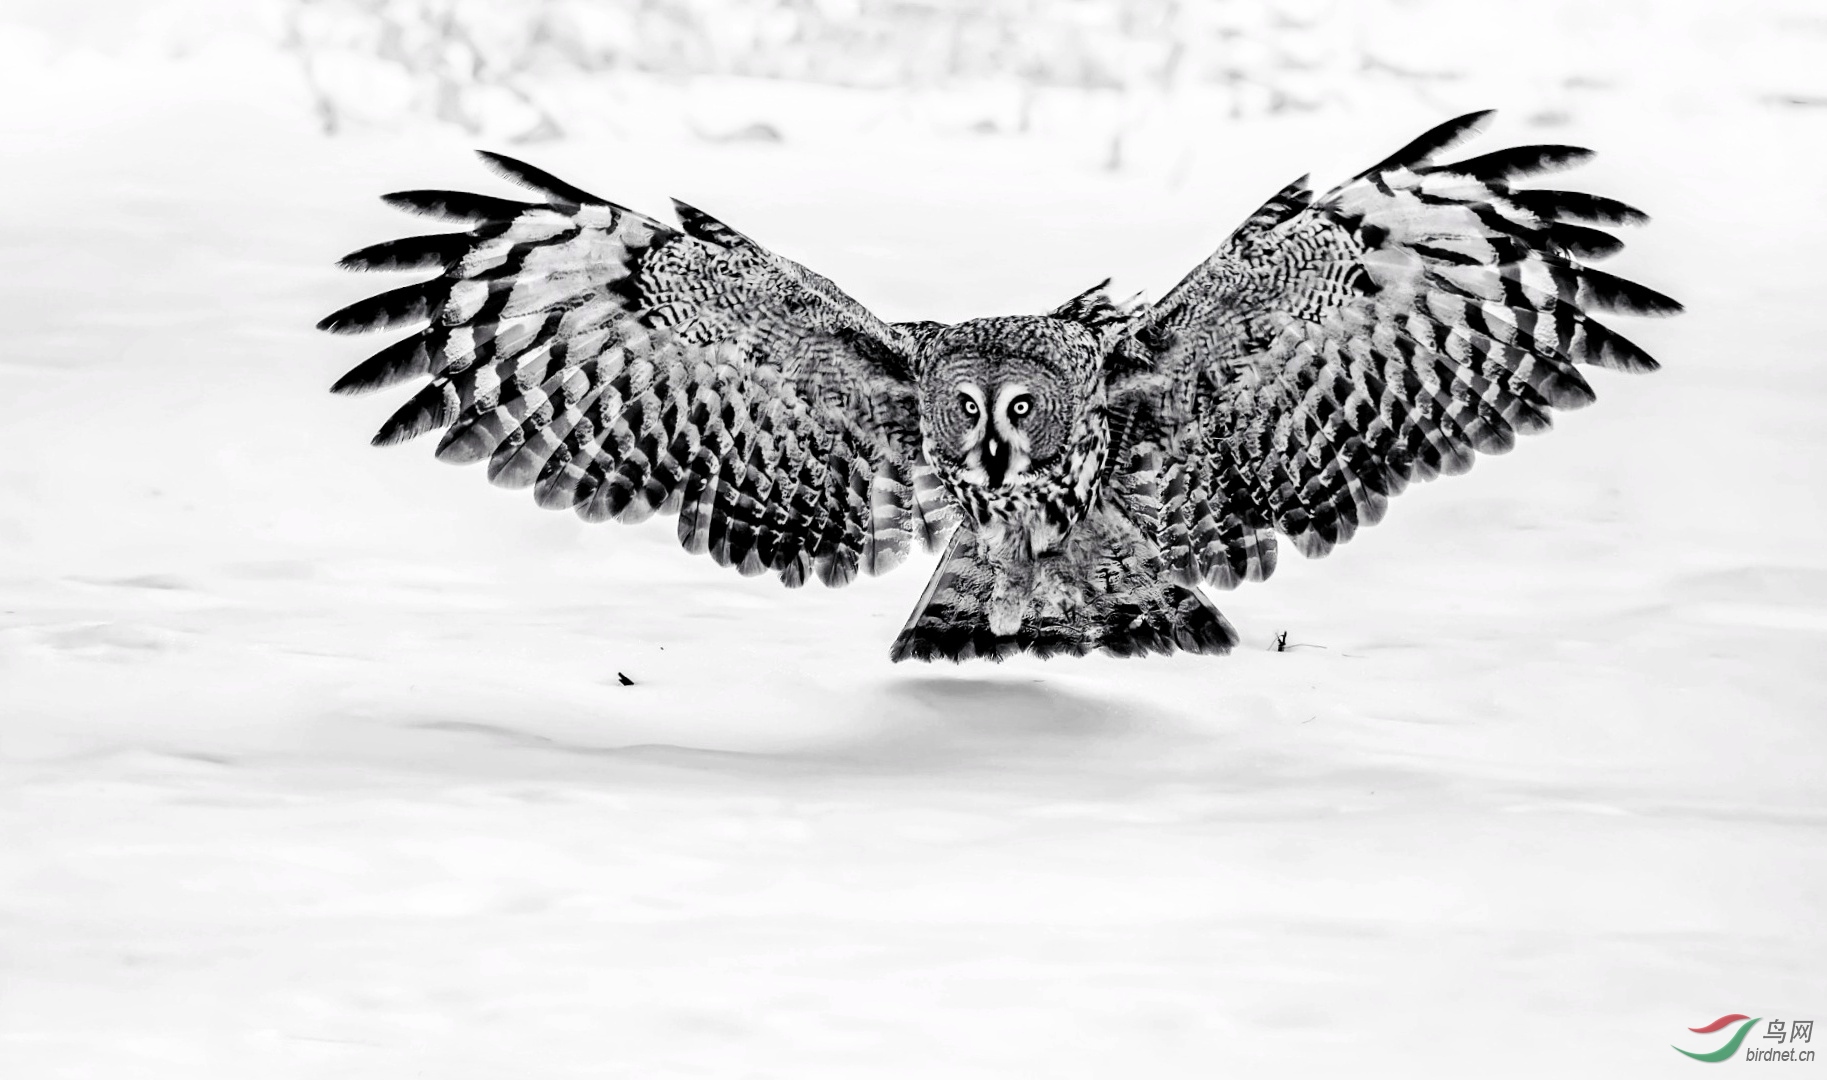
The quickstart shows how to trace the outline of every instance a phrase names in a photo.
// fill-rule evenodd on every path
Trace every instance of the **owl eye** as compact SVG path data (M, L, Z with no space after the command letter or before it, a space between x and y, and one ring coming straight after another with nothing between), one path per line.
M1033 410L1033 401L1031 395L1021 394L1012 399L1009 405L1009 414L1015 418L1022 418L1028 416Z
M980 407L975 399L968 394L960 393L959 398L959 407L966 417L974 420L979 415Z

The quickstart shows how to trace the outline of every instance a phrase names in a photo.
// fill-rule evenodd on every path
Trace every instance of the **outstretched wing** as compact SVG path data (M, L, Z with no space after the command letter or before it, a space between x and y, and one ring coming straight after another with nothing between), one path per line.
M439 270L438 277L359 301L321 320L320 329L342 333L427 324L364 361L335 384L336 392L364 392L418 377L430 379L375 435L375 444L393 444L442 427L437 457L459 463L487 460L489 479L507 487L531 486L541 507L573 507L585 520L642 520L656 511L677 514L681 544L749 574L771 569L795 586L812 573L833 586L897 564L915 533L934 545L950 521L936 483L918 459L917 403L907 334L877 319L832 283L680 202L681 232L511 159L484 152L488 164L544 197L535 204L457 192L411 191L384 196L395 207L474 225L467 231L408 238L365 248L342 259L343 267L361 270Z
M1599 311L1661 316L1681 310L1669 297L1576 262L1610 255L1622 244L1588 224L1642 223L1644 214L1610 199L1565 191L1511 189L1512 178L1578 163L1590 152L1566 146L1520 146L1449 164L1431 164L1437 155L1475 130L1490 113L1476 113L1442 124L1364 173L1316 198L1300 179L1264 204L1216 253L1132 323L1111 354L1114 414L1126 466L1154 482L1162 507L1162 546L1180 576L1225 587L1268 576L1275 564L1275 530L1289 536L1304 554L1318 557L1382 517L1388 498L1412 480L1465 471L1478 451L1500 453L1512 447L1515 434L1548 428L1551 409L1581 407L1595 398L1577 363L1633 372L1655 370L1655 360L1591 316Z

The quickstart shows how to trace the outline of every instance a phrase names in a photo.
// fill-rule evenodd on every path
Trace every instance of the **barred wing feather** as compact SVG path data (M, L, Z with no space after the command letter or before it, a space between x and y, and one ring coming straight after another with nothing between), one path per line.
M1469 469L1476 452L1502 453L1516 436L1548 427L1552 409L1585 406L1594 395L1577 365L1646 372L1658 366L1643 350L1593 318L1596 312L1672 315L1681 305L1661 294L1578 262L1611 254L1622 245L1595 226L1639 223L1645 215L1619 202L1579 192L1511 189L1513 178L1576 164L1590 152L1562 145L1517 147L1450 164L1432 162L1490 115L1478 112L1441 125L1366 172L1317 198L1301 179L1278 193L1184 280L1134 321L1116 348L1114 402L1129 418L1131 459L1149 473L1162 507L1162 546L1179 577L1229 587L1273 572L1277 530L1309 556L1322 555L1383 515L1388 498L1411 481Z
M656 512L677 513L680 542L748 574L774 570L790 586L814 576L833 585L898 564L915 534L935 545L951 522L934 479L918 458L917 408L906 331L881 322L827 280L765 249L702 212L677 203L682 229L673 229L510 158L484 153L490 166L544 198L530 203L456 192L412 191L384 197L405 210L472 225L467 231L413 237L363 248L341 261L357 270L438 270L438 276L351 304L321 321L320 328L341 333L426 324L355 367L334 385L337 392L363 392L414 379L429 379L376 433L376 444L392 444L441 428L438 457L458 463L485 461L493 483L533 489L540 506L573 508L587 520L638 521Z

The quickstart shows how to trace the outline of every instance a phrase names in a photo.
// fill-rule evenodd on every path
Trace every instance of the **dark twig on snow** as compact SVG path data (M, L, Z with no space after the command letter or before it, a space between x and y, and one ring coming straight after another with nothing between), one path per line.
M1275 638L1274 651L1279 653L1302 647L1326 649L1326 646L1306 643L1288 643L1288 632L1284 630L1277 633Z

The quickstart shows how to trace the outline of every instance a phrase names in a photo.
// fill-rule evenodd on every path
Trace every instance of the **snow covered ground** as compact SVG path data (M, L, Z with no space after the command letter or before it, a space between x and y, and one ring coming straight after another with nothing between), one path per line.
M0 75L6 93L0 455L0 1077L750 1077L1663 1076L1697 1068L1668 1047L1719 1014L1827 1019L1827 554L1821 546L1827 381L1817 324L1827 280L1827 111L1695 97L1681 106L1600 102L1548 129L1505 115L1485 141L1571 140L1603 151L1574 184L1627 199L1657 216L1613 267L1690 304L1679 320L1619 324L1666 364L1656 376L1593 375L1601 402L1466 476L1410 490L1384 523L1318 563L1289 555L1272 581L1218 598L1245 638L1233 657L906 667L884 658L931 561L836 592L744 579L676 549L668 526L587 526L430 460L428 444L381 452L364 445L394 399L337 400L323 389L372 345L313 334L312 321L372 285L331 269L341 253L414 227L371 196L412 185L497 188L457 141L434 131L319 138L280 60L215 57L121 72L97 57ZM1106 173L1069 145L985 139L571 141L518 151L559 175L652 210L676 193L834 278L887 318L1038 310L1102 278L1158 296L1279 184L1310 167L1322 182L1362 167L1447 113L1419 104L1197 131L1173 168Z

